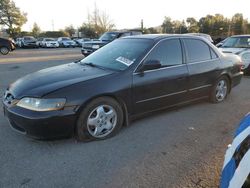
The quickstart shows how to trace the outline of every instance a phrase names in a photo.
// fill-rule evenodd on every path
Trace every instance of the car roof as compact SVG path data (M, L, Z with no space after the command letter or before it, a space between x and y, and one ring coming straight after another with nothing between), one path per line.
M142 35L138 35L125 37L123 38L128 38L143 39L150 39L156 41L156 42L162 40L162 39L171 38L191 38L204 40L204 38L200 36L191 35L187 34L146 34Z
M232 35L234 36L230 36L233 37L250 37L250 35Z
M105 33L121 33L134 32L142 32L138 30L121 30L119 31L109 31Z

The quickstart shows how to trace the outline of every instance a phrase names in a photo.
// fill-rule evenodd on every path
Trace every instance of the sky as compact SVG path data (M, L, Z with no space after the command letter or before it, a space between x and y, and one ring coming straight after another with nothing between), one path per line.
M151 0L147 1L131 0L64 0L14 0L17 6L24 12L28 13L28 22L21 28L29 32L32 28L35 21L43 31L49 31L62 29L72 24L75 27L79 27L82 23L87 21L88 12L93 12L95 4L97 5L98 9L105 12L113 22L117 29L121 29L128 28L126 29L138 28L142 19L143 19L145 27L153 27L161 25L165 16L169 16L174 20L182 20L191 17L198 19L209 14L213 15L217 13L223 14L225 16L231 18L236 13L243 13L244 17L250 21L250 13L249 9L250 5L250 0Z

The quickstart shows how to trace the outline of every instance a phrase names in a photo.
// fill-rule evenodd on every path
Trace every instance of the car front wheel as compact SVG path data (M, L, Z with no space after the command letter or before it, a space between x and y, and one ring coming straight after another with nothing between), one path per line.
M81 112L77 122L76 129L76 136L77 140L82 141L98 140L102 140L113 136L119 131L122 126L123 122L123 112L121 107L119 103L115 100L109 97L101 97L94 100L84 107L83 111Z
M224 101L227 96L229 91L230 91L229 80L226 76L223 76L219 78L214 85L212 89L212 90L210 98L211 102L215 103L219 103L223 101Z
M1 54L6 55L8 54L10 50L8 50L10 49L4 46L2 46L1 48L0 46L0 50Z

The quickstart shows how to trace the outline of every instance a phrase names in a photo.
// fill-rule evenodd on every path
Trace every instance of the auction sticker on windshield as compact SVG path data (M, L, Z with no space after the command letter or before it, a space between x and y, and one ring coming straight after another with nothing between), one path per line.
M124 57L120 57L122 56L119 57L115 60L118 61L121 63L126 64L124 65L129 66L134 62Z

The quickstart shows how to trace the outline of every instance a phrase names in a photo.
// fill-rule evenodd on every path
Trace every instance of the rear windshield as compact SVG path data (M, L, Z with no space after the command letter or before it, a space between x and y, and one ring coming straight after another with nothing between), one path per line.
M226 40L222 46L222 47L227 48L250 48L250 36L248 37L231 37Z

